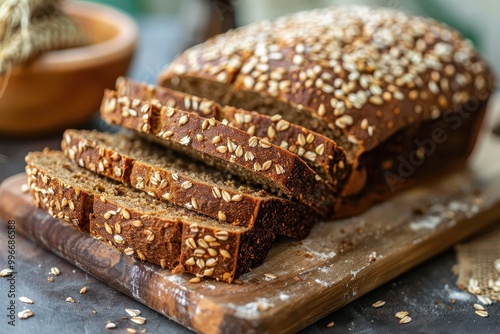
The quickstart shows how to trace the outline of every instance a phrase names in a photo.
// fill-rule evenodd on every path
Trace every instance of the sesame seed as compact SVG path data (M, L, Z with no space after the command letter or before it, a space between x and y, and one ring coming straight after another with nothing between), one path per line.
M195 197L191 198L191 203L194 209L197 210L199 209L199 207L195 198L193 198Z
M192 186L192 182L188 180L184 181L181 185L181 188L185 190L191 188Z
M486 309L481 305L476 303L473 305L474 309L483 311Z
M400 320L399 323L402 324L406 324L412 321L412 318L408 316L406 316Z
M193 257L190 257L189 259L185 261L185 265L190 266L192 266L196 264L196 263Z
M189 283L199 283L201 280L201 278L197 277L195 277L191 279L190 278Z
M33 300L32 300L29 298L24 296L20 296L22 297L19 297L19 300L24 303L29 304L33 304Z
M345 128L353 124L353 118L349 115L343 115L336 120L335 123L339 128Z
M325 150L325 146L323 142L322 144L318 145L315 149L315 153L318 155L323 155Z
M263 275L267 278L271 279L272 280L277 279L277 275L270 273L264 273Z
M130 213L124 208L122 208L121 213L123 217L123 218L127 219L127 220L131 218Z
M165 131L162 136L164 138L169 138L174 135L174 132L170 131Z
M317 156L316 153L315 153L311 151L306 151L303 156L305 158L311 161L315 161Z
M130 256L134 254L134 249L129 247L128 247L124 249L124 253L129 256Z
M51 271L51 275L52 274L55 276L59 276L61 273L60 269L57 267L52 267L50 271Z
M26 319L34 315L34 312L28 309L26 309L18 313L18 318L21 319Z
M264 139L260 139L259 144L262 148L269 148L273 145L270 142Z
M129 313L129 316L134 317L139 316L141 313L141 311L136 309L126 308L125 310L128 315Z
M199 134L197 134L196 137L198 142L202 142L204 139L203 135Z
M225 241L228 239L228 232L226 231L217 231L215 234L215 236L218 240Z
M197 259L196 261L196 265L201 269L203 269L205 266L205 261L202 259Z
M122 236L118 235L114 235L114 237L113 238L116 243L120 244L124 243L124 240Z
M489 316L488 312L484 310L476 310L475 313L479 316L484 318Z
M226 221L226 215L221 211L219 211L218 214L218 219L222 221Z
M230 202L231 200L231 195L226 190L222 190L221 192L222 194L222 198L225 200L223 201Z
M189 145L191 139L190 139L189 135L187 135L180 139L179 142L180 144L185 146Z
M270 160L265 161L262 165L262 171L267 171L272 165L272 161Z
M188 117L186 115L182 115L179 119L179 124L182 125L186 124L188 121Z
M192 249L196 249L196 243L193 238L190 238L186 239L185 243L188 247Z
M8 268L4 269L3 268L0 272L0 277L7 277L12 275L13 272L14 271Z
M141 325L145 324L146 320L144 317L134 316L136 317L132 317L130 320L134 323Z
M238 202L242 200L243 198L244 197L240 194L237 194L231 197L231 201L236 202Z
M217 152L222 153L226 153L228 149L227 150L227 146L218 146L216 149Z
M409 312L405 311L399 311L401 312L397 312L395 315L396 318L402 319L409 315Z
M117 327L117 325L115 323L111 322L110 322L105 325L105 329L113 329Z
M250 139L249 137L249 145L250 147L254 147L257 146L258 142L258 138L254 136L253 135Z
M278 175L286 173L285 172L285 168L282 166L278 164L275 164L275 168L276 172Z
M378 308L383 306L387 303L386 302L382 300L379 300L374 303L372 305L373 308Z
M219 251L221 255L225 258L226 258L230 259L231 257L230 253L226 250L224 249L220 249Z

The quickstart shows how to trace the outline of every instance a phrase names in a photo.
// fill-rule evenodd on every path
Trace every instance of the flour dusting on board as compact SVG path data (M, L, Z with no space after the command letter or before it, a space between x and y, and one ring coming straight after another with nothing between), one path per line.
M140 267L136 265L132 266L132 267L130 272L131 292L134 298L138 300L142 300L140 291L139 290L139 284L141 273Z
M437 228L440 224L446 221L454 221L457 215L464 215L469 218L475 214L479 211L479 207L475 204L469 204L461 202L455 201L450 201L447 205L437 204L433 205L429 210L426 215L420 218L415 221L410 223L410 228L415 231L425 230L423 229L433 230Z
M442 222L442 218L441 217L433 216L428 216L421 219L416 222L411 222L410 226L412 230L417 231L424 229L434 229Z

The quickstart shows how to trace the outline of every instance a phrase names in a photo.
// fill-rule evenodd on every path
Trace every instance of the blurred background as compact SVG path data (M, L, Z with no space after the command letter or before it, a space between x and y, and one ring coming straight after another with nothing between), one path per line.
M307 9L336 5L361 4L396 8L413 13L433 17L459 30L463 35L472 40L475 45L490 62L499 74L500 68L497 64L500 62L500 45L497 41L496 32L500 30L500 0L477 0L473 1L455 0L311 0L307 1L299 0L189 0L185 1L173 0L91 0L118 7L137 18L142 25L161 24L164 29L150 33L158 36L150 36L151 39L157 39L160 44L162 36L177 39L179 43L169 45L165 60L169 61L177 53L188 46L202 41L212 35L226 30L234 26L241 26L257 20L270 19L289 13ZM147 59L136 59L137 63L148 66L148 73L155 77L159 69L150 63L146 63ZM154 78L143 78L154 83ZM148 16L149 23L141 19ZM138 73L131 73L135 78Z

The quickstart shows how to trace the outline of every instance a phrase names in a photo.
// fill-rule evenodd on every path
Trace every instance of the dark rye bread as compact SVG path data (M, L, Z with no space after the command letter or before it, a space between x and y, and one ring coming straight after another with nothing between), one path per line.
M253 184L261 185L265 189L279 195L299 201L311 207L324 216L330 214L334 204L334 193L327 183L296 155L263 139L251 135L243 131L212 118L208 119L187 111L149 103L141 101L136 104L131 103L128 98L118 97L115 91L106 91L101 106L101 116L106 122L134 130L145 135L161 144L181 152L205 163L230 172Z
M350 165L347 164L345 151L337 145L335 141L325 136L293 123L284 120L279 113L272 116L229 106L223 106L213 101L163 87L156 86L127 79L123 77L119 77L116 82L116 92L119 97L128 98L131 104L137 103L141 100L154 104L164 105L196 113L205 117L212 117L220 121L227 120L229 124L252 135L262 138L299 156L305 161L326 181L339 188L344 184L350 173Z
M66 130L61 145L64 154L77 164L96 173L131 186L158 198L233 225L270 230L278 234L299 239L306 237L316 220L314 211L305 205L274 196L250 186L241 184L228 173L216 170L173 152L165 148L132 135L103 133L95 131L75 130Z
M230 282L239 275L261 264L265 258L274 240L273 234L267 231L227 225L177 206L171 205L155 199L137 190L115 183L75 165L59 151L32 152L26 157L29 188L36 205L47 211L52 208L52 214L57 218L62 211L64 217L77 218L87 232L130 255L142 260L157 264L165 268L174 268L178 271L186 271L201 277L205 276ZM74 208L71 204L49 205L52 200L62 202L65 198L75 204Z
M352 172L343 193L343 202L351 196L363 196L373 182L386 183L380 176L375 180L369 178L383 161L371 152L384 145L391 146L398 144L396 138L404 131L412 134L417 128L430 127L439 123L439 118L451 120L461 116L463 111L478 114L474 119L480 124L486 103L493 90L494 79L491 70L469 42L465 40L455 31L431 19L413 16L390 9L362 7L337 7L298 13L271 22L260 22L218 36L183 53L160 74L159 84L171 88L226 104L271 115L280 114L283 118L332 138L345 150ZM474 143L477 132L470 132L469 143ZM386 196L393 192L386 189Z

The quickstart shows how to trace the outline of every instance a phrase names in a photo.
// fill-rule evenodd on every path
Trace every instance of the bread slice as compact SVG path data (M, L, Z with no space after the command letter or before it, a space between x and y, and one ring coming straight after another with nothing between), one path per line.
M238 226L266 229L285 236L301 239L307 236L315 221L315 212L305 205L271 195L264 191L240 183L229 173L216 170L173 152L165 148L132 135L104 133L95 131L75 130L66 130L61 145L63 152L77 164L99 174L131 186L158 198L225 222Z
M274 240L274 235L269 231L222 224L215 220L195 213L180 207L157 200L144 193L116 183L75 165L59 151L32 152L26 156L28 181L35 204L55 216L72 222L84 231L90 232L93 236L118 248L128 255L168 268L179 268L200 277L204 276L230 282L239 275L261 264L265 258Z
M267 140L273 144L288 150L302 158L316 172L339 193L348 178L351 166L347 163L346 152L336 144L334 140L294 123L284 120L281 114L276 114L272 116L229 106L223 106L214 101L166 88L146 84L121 77L116 80L116 92L119 97L128 98L131 102L140 100L155 104L178 108L182 110L193 112L205 117L212 117L220 121L227 120L229 125L233 126L250 134Z
M271 192L297 200L313 208L323 215L328 215L331 211L335 201L333 192L318 174L313 171L304 161L294 154L264 139L260 139L245 132L212 118L208 119L193 113L165 106L160 107L143 101L135 100L131 102L128 98L120 97L113 91L106 91L101 107L101 117L110 124L114 124L146 134L163 145L184 153L196 159L223 170L228 170L251 183L260 185Z

